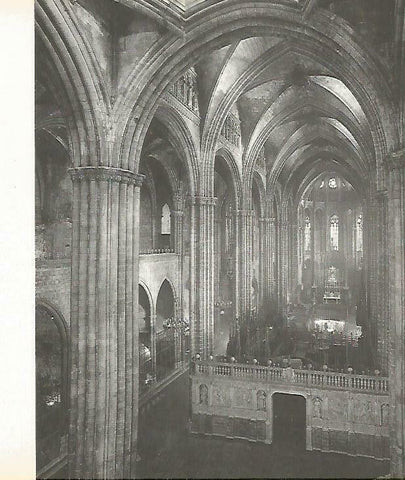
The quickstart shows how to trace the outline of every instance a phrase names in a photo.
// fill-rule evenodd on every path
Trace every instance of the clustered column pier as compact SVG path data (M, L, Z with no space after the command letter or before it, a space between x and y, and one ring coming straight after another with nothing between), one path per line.
M70 170L73 183L72 285L71 296L71 380L69 458L70 474L72 478L128 478L135 476L137 430L139 361L137 308L138 304L139 250L139 195L143 176L126 170L106 167L81 167Z

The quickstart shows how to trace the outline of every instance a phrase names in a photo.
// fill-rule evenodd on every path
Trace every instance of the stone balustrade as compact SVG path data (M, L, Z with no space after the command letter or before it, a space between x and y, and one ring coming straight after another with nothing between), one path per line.
M230 363L219 363L211 361L196 361L194 364L194 374L205 376L234 377L238 379L245 379L251 381L256 381L278 384L300 385L306 387L312 387L332 389L362 391L363 392L388 395L388 377L373 376L309 370L301 370L289 368L275 367L269 367L254 365L249 365Z
M141 255L154 254L174 253L175 253L174 249L172 248L153 248L155 249L150 249L143 251L140 252Z

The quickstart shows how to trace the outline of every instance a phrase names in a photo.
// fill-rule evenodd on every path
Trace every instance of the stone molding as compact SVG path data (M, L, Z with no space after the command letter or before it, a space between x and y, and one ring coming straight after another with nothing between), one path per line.
M113 167L78 167L76 168L69 169L69 172L73 181L93 180L98 181L105 181L123 183L134 185L140 188L146 176L131 171Z
M405 149L404 149L393 152L392 152L386 156L385 161L384 163L386 168L390 171L394 171L404 169L405 167Z
M248 217L253 216L253 210L245 209L238 209L237 211L238 215L243 216L244 216Z
M179 218L184 216L184 211L178 210L172 210L171 213L174 217L179 217Z
M188 200L192 205L209 206L213 206L217 205L218 200L217 197L199 196L193 196L195 197L190 196Z

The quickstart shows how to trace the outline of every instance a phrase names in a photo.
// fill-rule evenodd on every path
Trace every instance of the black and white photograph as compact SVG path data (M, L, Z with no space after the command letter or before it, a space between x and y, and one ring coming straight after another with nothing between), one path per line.
M33 191L24 199L31 208L32 226L26 233L32 244L32 293L17 299L28 304L32 354L32 388L26 398L33 410L34 479L92 479L405 478L405 0L36 0L32 4L32 157L13 167L14 177L25 169Z

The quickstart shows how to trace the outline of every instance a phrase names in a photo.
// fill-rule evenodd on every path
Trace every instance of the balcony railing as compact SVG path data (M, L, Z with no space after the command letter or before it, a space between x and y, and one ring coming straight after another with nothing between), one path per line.
M141 256L142 255L151 254L160 254L171 253L175 253L174 249L170 248L156 248L154 249L149 249L140 251Z
M306 387L310 387L345 390L355 390L369 393L388 394L388 378L386 377L349 374L309 370L301 370L289 368L273 367L225 363L218 363L211 361L195 361L193 370L195 375L209 376L232 377L236 379L242 379L272 383L299 385Z

